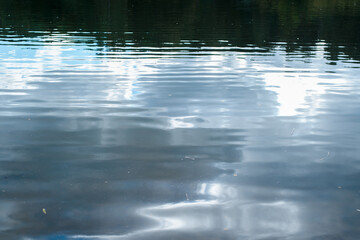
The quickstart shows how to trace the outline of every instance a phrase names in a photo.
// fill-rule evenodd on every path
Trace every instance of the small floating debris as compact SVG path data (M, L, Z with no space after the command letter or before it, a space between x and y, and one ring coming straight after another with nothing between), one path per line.
M356 209L357 212L360 212L360 209Z
M45 207L44 209L43 207L42 212L45 214L47 214Z

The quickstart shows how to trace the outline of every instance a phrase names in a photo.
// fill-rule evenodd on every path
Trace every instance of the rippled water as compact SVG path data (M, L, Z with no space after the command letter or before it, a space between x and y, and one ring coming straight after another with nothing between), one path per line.
M266 1L142 1L17 1L0 1L0 239L179 239L320 240L359 239L360 209L360 84L359 46L360 1L274 1L270 3Z

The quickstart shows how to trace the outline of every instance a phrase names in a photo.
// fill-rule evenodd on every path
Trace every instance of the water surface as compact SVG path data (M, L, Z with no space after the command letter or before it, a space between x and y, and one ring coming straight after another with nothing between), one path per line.
M215 1L135 1L62 0L56 1L1 1L0 11L0 239L131 239L173 239L326 240L359 239L360 235L360 125L360 51L360 0L311 1Z

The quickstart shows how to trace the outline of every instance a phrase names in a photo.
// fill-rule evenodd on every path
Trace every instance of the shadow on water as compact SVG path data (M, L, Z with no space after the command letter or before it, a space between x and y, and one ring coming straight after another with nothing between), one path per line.
M360 215L359 154L360 130L359 125L359 46L360 0L313 1L161 1L94 1L20 1L0 1L0 239L282 239L287 240L358 239Z

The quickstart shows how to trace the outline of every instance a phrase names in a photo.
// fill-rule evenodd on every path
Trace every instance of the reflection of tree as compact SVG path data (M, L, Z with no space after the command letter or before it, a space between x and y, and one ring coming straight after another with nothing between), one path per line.
M50 1L39 0L35 1L0 1L0 28L10 28L21 34L29 34L28 30L52 31L56 29L61 32L79 31L86 32L96 32L99 45L114 45L125 44L126 39L140 46L161 45L166 42L180 44L180 40L189 39L196 39L210 46L222 45L218 40L228 40L231 45L241 46L252 44L270 47L269 42L287 42L290 46L287 50L292 51L306 44L312 44L321 39L332 44L345 46L345 48L328 48L330 58L335 59L343 53L359 60L359 52L354 44L359 42L360 34L357 30L360 21L359 12L360 0L337 0L329 2L324 0L312 1L289 1L285 0L273 1L258 0L253 2L230 0L222 1L218 0L208 1L201 0L145 1L134 0L122 1L109 0L105 1L93 0L85 1L81 0L73 1L66 0ZM127 31L134 33L130 36L123 33ZM102 41L106 39L111 41Z

